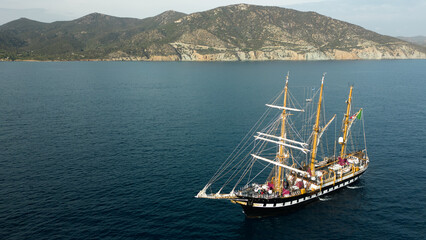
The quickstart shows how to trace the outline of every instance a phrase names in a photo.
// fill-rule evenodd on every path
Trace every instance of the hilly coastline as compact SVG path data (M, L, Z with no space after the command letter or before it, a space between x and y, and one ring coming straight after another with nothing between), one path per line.
M426 48L400 39L382 35L352 24L321 15L314 12L302 12L284 8L237 4L213 9L208 11L189 14L172 11L168 11L154 17L144 19L122 18L94 13L72 21L64 21L49 23L44 23L22 18L0 26L0 61L24 60L53 61L88 61L92 60L105 61L255 61L278 60L340 60L363 59L426 59Z

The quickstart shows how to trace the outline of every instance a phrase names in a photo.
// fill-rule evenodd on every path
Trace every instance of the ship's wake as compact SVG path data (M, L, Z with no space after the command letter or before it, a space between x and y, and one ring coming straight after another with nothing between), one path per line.
M325 196L323 197L319 197L319 200L322 201L328 201L332 199L333 198L329 196Z
M347 186L347 188L352 189L356 189L363 188L363 186Z

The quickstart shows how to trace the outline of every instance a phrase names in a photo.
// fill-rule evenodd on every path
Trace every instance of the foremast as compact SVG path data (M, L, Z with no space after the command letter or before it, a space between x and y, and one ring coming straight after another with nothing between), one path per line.
M315 162L317 151L317 145L319 129L319 124L321 108L322 98L323 93L323 89L325 74L324 72L321 82L320 94L317 109L316 119L315 124L313 130L313 139L311 155L311 159L310 170L311 176L315 176Z
M286 132L285 134L286 128L286 107L287 103L288 83L289 73L287 73L286 78L284 93L283 108L282 112L281 133L280 135L282 144L279 145L279 150L277 158L279 163L284 164L286 159L288 158L288 154L285 153L284 139L286 138ZM283 171L281 166L277 166L278 170L275 175L275 181L274 185L276 186L275 189L277 192L281 192L283 187L282 180L282 171Z

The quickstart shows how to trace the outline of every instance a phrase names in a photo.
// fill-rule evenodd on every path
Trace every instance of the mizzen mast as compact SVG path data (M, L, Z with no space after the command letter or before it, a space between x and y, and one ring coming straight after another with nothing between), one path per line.
M351 109L352 95L353 86L351 86L350 89L348 100L346 101L347 105L347 110L345 116L344 122L343 137L342 141L340 141L338 142L342 145L341 150L340 157L343 159L346 153L346 149L347 135L349 123L349 117Z
M325 76L325 72L322 77L320 93L317 109L316 121L314 126L313 133L312 153L311 154L311 164L310 166L311 176L315 176L315 162L317 151L317 145L319 129L319 124L321 107L323 90L323 85Z

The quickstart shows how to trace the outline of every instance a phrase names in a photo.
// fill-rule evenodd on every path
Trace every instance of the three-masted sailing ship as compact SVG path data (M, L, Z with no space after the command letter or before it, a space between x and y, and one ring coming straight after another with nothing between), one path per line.
M355 182L368 168L369 160L367 153L362 108L352 114L352 86L350 87L341 129L338 138L335 132L334 152L331 154L324 150L329 144L319 144L324 142L323 137L327 138L327 130L337 115L335 115L327 122L323 113L324 108L323 102L324 74L321 80L321 86L316 92L312 92L301 104L294 100L288 86L289 75L287 73L284 90L273 100L272 104L266 104L268 109L206 185L196 196L197 198L220 199L228 199L233 203L241 205L247 217L258 217L282 214L296 209L321 197ZM353 133L356 124L360 130L357 136ZM290 118L300 115L298 123ZM218 190L212 190L215 185L219 185ZM276 111L275 117L267 117L271 115ZM341 147L337 151L337 142ZM324 156L318 154L320 150ZM318 96L318 101L313 100Z

